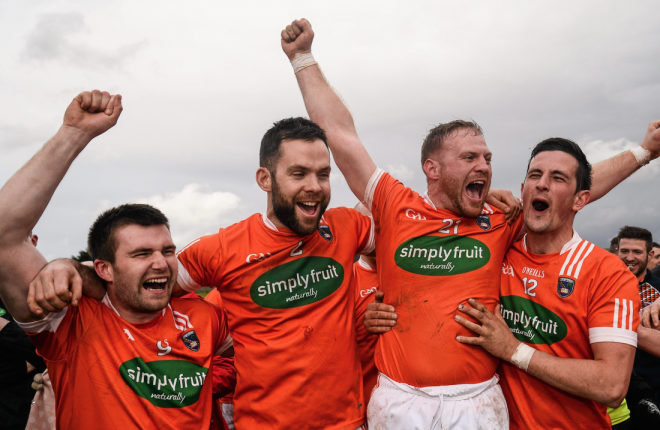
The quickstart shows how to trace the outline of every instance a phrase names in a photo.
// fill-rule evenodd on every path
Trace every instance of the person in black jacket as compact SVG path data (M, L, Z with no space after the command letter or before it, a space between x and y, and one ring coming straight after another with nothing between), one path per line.
M16 323L5 307L4 303L0 299L0 427L9 430L17 429L24 430L27 426L30 409L35 393L31 386L35 374L43 372L46 368L43 359L36 354L36 349L24 331ZM32 244L36 246L38 239L37 235L30 235Z

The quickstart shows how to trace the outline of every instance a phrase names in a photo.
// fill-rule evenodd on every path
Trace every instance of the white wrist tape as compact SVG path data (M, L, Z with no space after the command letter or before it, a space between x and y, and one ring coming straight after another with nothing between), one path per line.
M640 166L644 166L648 164L649 163L651 159L651 155L650 151L647 150L640 146L637 147L633 149L630 149L630 151L634 156L639 165Z
M533 348L521 342L517 348L514 353L511 359L511 363L515 365L522 370L527 371L530 362L533 355L536 350Z
M307 67L317 64L313 57L312 53L308 53L302 54L299 53L294 56L294 58L291 62L295 74Z

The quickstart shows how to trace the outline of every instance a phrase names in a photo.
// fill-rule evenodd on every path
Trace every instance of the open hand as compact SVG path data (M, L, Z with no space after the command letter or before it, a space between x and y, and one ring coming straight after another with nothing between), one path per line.
M459 305L458 310L469 315L479 321L481 325L474 323L459 315L456 315L455 320L461 325L479 335L478 337L472 337L458 336L457 341L461 343L480 346L492 355L504 360L509 361L517 347L521 342L514 337L500 313L500 305L498 304L495 309L495 313L492 312L477 300L469 298L468 302L472 307L465 305Z
M281 44L283 50L290 60L293 60L297 54L302 54L311 52L314 35L311 25L306 19L303 18L299 20L295 20L281 32Z
M390 305L382 303L384 295L385 294L381 291L375 293L375 298L373 303L368 304L364 317L364 325L368 332L374 334L380 334L389 331L396 323L398 316L395 312L395 308Z
M640 310L640 316L641 324L645 327L660 330L660 315L659 317L660 309L660 298L648 306Z
M111 95L107 92L102 92L98 90L94 90L81 93L72 100L65 113L64 117L63 126L78 130L86 135L90 140L105 132L111 128L116 124L123 109L121 101L122 99L121 95Z
M504 212L505 214L505 220L510 224L516 221L522 210L522 204L520 199L514 196L511 191L499 189L490 189L486 199L486 203Z

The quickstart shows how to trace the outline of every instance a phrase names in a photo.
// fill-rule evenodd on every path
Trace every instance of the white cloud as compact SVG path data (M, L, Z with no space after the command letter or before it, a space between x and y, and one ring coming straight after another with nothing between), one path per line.
M626 150L632 149L640 145L638 142L631 141L625 138L621 138L607 141L601 140L594 140L589 138L585 138L580 143L581 147L588 159L590 163L594 164L601 161L608 159ZM660 164L657 160L652 162L647 166L640 170L633 178L638 179L647 179L660 173Z
M217 232L221 228L235 222L241 207L241 198L232 192L213 191L208 185L201 185L194 182L185 186L179 191L163 194L158 194L143 198L135 199L131 202L149 204L161 210L169 219L173 240L179 249L196 238ZM119 203L108 200L101 200L97 214L116 205L126 203L126 200Z
M36 26L28 36L23 52L23 58L30 60L35 60L39 62L59 61L91 69L112 69L121 68L126 61L134 56L145 45L144 41L126 45L107 51L81 43L74 40L85 40L89 37L79 37L83 34L91 32L86 25L83 15L75 13L54 13L40 15Z
M582 149L590 162L590 163L594 164L612 157L620 153L625 150L631 149L639 145L639 143L623 138L608 141L598 140L594 140L589 138L585 138L579 143Z
M414 172L407 166L403 164L386 164L386 171L392 175L395 178L403 182L412 180L414 177Z
M217 230L231 222L233 213L239 209L241 201L240 197L230 192L212 191L209 186L193 183L187 185L180 191L138 199L137 202L149 204L158 208L169 218L174 241L179 248L200 236L217 232Z

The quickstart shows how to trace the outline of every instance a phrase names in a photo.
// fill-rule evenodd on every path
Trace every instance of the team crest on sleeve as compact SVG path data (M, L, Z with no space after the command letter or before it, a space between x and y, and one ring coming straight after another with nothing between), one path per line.
M575 282L573 279L568 278L564 277L560 277L558 283L557 288L557 292L561 298L566 298L571 295L574 290Z
M333 240L333 236L329 226L327 225L319 225L318 227L318 231L321 237L326 240L328 241L332 241Z
M181 338L187 348L195 352L199 351L201 345L199 340L194 330L184 333Z
M491 229L491 222L489 216L483 215L476 218L476 222L479 227L484 230L487 231Z

